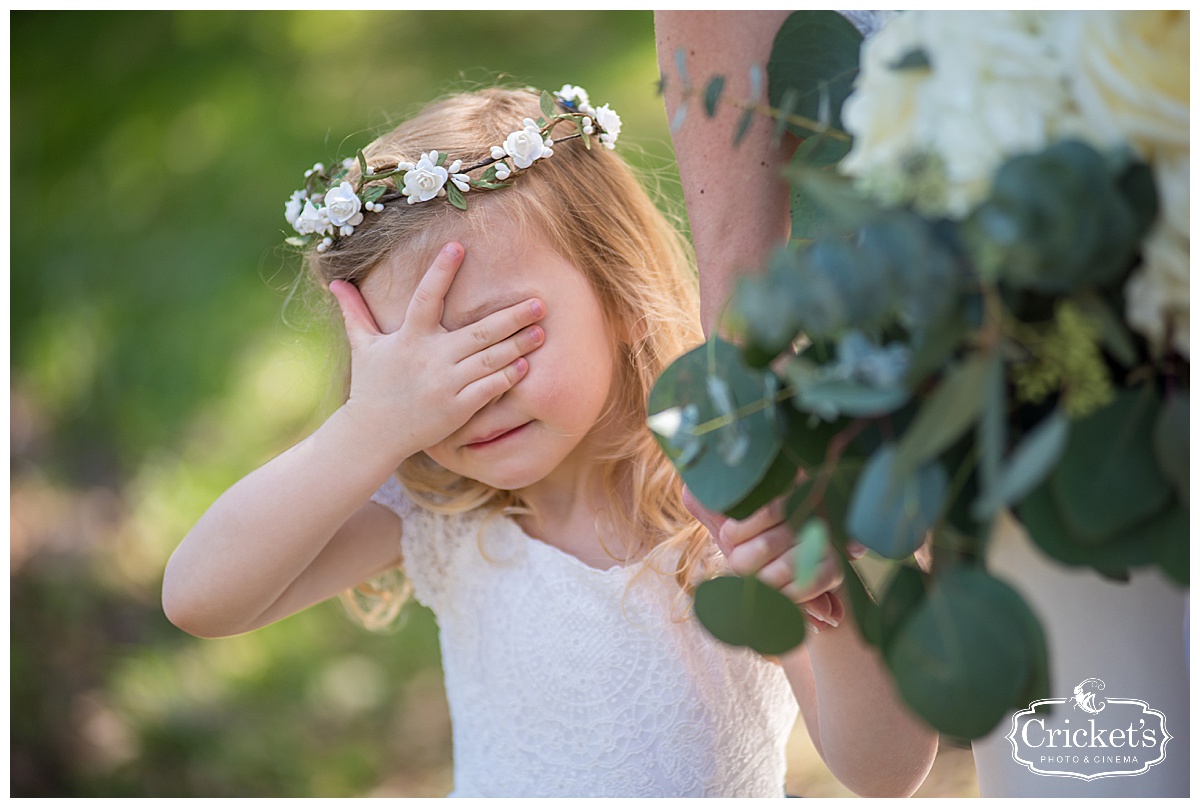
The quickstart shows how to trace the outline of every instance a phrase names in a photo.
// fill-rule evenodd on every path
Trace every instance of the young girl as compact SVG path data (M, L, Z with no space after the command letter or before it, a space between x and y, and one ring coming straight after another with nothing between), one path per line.
M715 641L686 613L692 588L723 563L711 536L685 509L678 479L644 424L649 387L670 361L700 340L695 294L680 241L613 149L621 122L609 107L592 108L585 92L569 85L553 97L499 88L462 95L434 104L331 173L316 165L286 214L310 244L309 263L340 305L351 350L351 375L346 402L307 439L235 484L207 511L171 557L164 580L164 608L174 624L200 637L218 637L254 630L353 587L383 594L383 611L396 611L380 576L398 567L439 622L454 745L455 796L783 796L786 742L800 703L810 733L837 776L857 791L911 794L927 772L937 740L900 708L876 659L848 625L827 628L780 663ZM775 508L740 523L726 522L720 536L741 571L769 570L786 549Z

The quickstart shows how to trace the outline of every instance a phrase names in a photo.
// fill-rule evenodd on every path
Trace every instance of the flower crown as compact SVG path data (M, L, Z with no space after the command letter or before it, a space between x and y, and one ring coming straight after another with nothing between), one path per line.
M593 134L608 149L614 148L621 129L620 116L607 105L593 109L585 89L567 84L555 93L540 91L541 118L522 120L522 127L508 135L502 145L490 147L490 157L468 166L436 150L422 154L418 163L401 162L369 166L361 149L355 158L347 158L330 174L320 162L305 173L305 187L294 192L285 205L285 218L299 235L288 238L287 243L305 247L316 241L319 252L325 252L337 238L351 235L364 218L363 212L381 212L386 204L404 197L410 205L444 197L458 209L467 210L465 194L472 189L493 190L511 186L515 178L540 160L552 156L555 144L580 137L589 150ZM551 131L564 122L574 126L575 133L552 140ZM344 179L357 161L361 174L356 184ZM480 177L471 178L468 173L486 168ZM395 189L381 181L391 178Z

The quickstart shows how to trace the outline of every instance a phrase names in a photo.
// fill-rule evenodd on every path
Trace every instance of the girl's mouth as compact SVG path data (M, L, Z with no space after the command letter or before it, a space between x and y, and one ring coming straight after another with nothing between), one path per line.
M469 449L481 449L495 446L522 432L531 422L526 423L511 429L504 430L487 436L482 439L468 443L464 446Z

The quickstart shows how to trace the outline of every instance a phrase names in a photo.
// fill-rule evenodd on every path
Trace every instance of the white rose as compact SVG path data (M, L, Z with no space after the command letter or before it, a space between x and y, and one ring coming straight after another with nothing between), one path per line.
M609 137L601 139L609 149L614 148L622 126L620 116L606 104L594 110L593 117L595 121Z
M1040 149L1055 138L1078 133L1081 125L1069 102L1064 67L1051 32L1055 17L1046 12L990 11L945 13L914 11L897 15L862 47L862 66L854 91L843 106L842 121L856 139L840 170L857 178L863 189L888 203L914 201L926 214L962 217L987 195L994 172L1008 156ZM930 66L896 70L893 66L916 51L925 54Z
M583 88L565 83L562 88L555 94L564 101L572 105L577 109L582 109L590 104L588 93Z
M332 228L330 224L324 208L317 208L311 199L306 199L303 209L296 221L295 227L298 232L302 234L318 233L325 234L332 232Z
M327 191L325 195L325 209L330 222L334 227L356 226L364 220L361 211L362 203L349 181L343 181L338 186Z
M298 218L303 208L303 205L307 197L305 190L296 190L285 205L285 217L287 221L292 227L296 227Z
M545 156L548 150L545 145L542 134L536 125L526 125L524 129L511 133L506 139L503 145L504 152L512 158L517 169L526 169L536 160Z
M1092 140L1104 145L1130 143L1143 157L1152 158L1163 152L1173 153L1189 149L1190 91L1190 12L1178 11L1107 11L1065 12L1063 16L1064 38L1069 45L1066 57L1077 102Z
M1156 352L1165 346L1167 333L1170 328L1172 346L1185 358L1189 357L1190 317L1190 237L1189 232L1190 210L1190 155L1186 153L1159 161L1153 168L1160 196L1160 217L1143 245L1143 262L1131 276L1126 287L1126 316L1131 326L1147 338Z
M428 154L423 154L421 158L416 165L405 173L403 177L404 187L401 191L408 199L409 204L427 201L436 197L443 192L443 187L448 179L449 173L446 168L435 165Z

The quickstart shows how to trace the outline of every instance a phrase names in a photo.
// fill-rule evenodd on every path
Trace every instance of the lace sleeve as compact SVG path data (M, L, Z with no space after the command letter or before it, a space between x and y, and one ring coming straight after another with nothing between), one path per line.
M461 537L460 518L435 514L415 504L403 487L394 477L387 480L370 499L396 513L402 521L401 548L404 572L411 582L415 598L437 614L441 613L449 601L448 588L455 579L453 567Z

